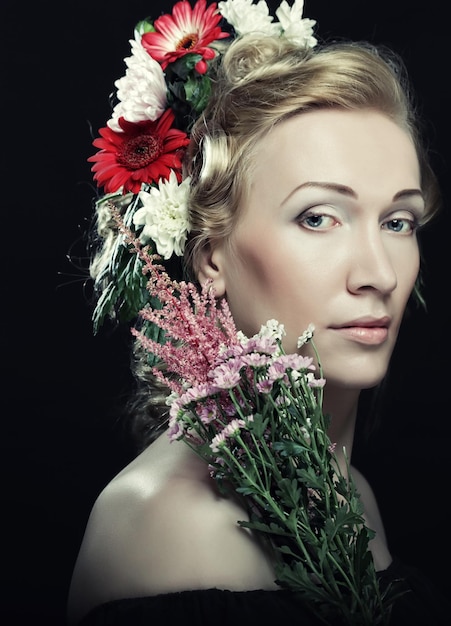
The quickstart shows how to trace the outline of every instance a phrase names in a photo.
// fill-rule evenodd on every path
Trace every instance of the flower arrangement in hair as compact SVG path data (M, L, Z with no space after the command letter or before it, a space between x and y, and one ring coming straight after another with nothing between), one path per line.
M106 213L121 232L96 280L104 285L93 316L96 331L108 315L127 322L141 320L131 331L146 352L154 374L168 389L170 439L186 441L209 465L212 476L223 491L233 489L246 500L250 521L237 521L267 539L276 558L275 572L280 586L302 594L302 599L325 624L338 617L343 623L361 626L388 623L390 607L396 595L391 588L380 590L368 544L373 534L365 525L360 500L351 477L341 474L327 430L328 418L322 412L322 391L325 381L310 358L283 352L284 326L276 320L269 320L255 337L247 337L237 331L226 300L217 301L209 282L200 287L183 280L183 253L190 229L187 206L191 178L182 176L182 165L191 127L208 102L212 87L211 70L232 38L256 31L290 38L300 46L314 47L317 43L312 31L315 21L303 18L303 0L295 0L291 6L284 0L272 17L265 0L228 0L207 5L206 0L198 0L193 6L186 0L175 3L172 13L137 23L124 76L115 82L116 94L111 117L93 144L98 150L90 159L95 181L105 192L97 201L98 213ZM312 326L299 335L298 347L314 340Z
M93 142L98 151L89 158L96 183L105 193L98 200L97 213L109 215L105 202L112 199L122 209L124 223L138 233L141 243L148 245L181 277L184 273L181 259L190 229L186 202L190 183L189 176L182 180L182 162L192 126L207 104L212 88L211 69L220 59L223 49L235 36L257 31L262 33L283 35L306 47L314 47L317 42L313 34L314 21L302 17L304 0L295 0L291 8L285 0L276 11L277 21L272 17L265 0L227 0L207 5L206 0L198 0L193 6L186 0L175 3L171 14L162 15L153 21L148 19L139 22L135 28L134 39L130 40L131 55L125 59L126 71L115 83L114 105L110 119ZM130 258L123 245L119 245L97 279L102 286L102 295L95 309L94 326L96 332L108 316L127 322L134 319L148 300L140 258Z

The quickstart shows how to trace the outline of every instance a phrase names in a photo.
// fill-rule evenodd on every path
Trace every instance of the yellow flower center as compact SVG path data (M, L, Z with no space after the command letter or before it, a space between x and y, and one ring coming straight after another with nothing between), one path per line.
M199 40L197 33L193 33L185 36L180 40L176 46L177 51L178 50L182 49L186 50L190 50L194 48L197 44Z

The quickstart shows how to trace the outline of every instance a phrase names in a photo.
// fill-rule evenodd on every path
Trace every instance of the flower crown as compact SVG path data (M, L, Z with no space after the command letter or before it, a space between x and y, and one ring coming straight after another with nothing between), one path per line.
M182 179L182 163L192 126L207 104L212 88L211 67L223 54L224 49L235 37L251 33L280 36L290 39L302 47L314 47L317 41L313 35L315 21L302 17L304 0L294 0L291 6L284 0L275 12L277 20L271 15L265 0L226 0L209 4L204 0L197 0L193 8L187 0L175 3L171 14L165 14L154 20L146 19L136 25L131 47L131 56L125 59L126 74L115 82L115 102L110 119L93 142L98 151L89 158L97 185L106 193L96 201L98 213L111 202L120 207L126 227L132 229L142 243L168 263L182 255L190 229L187 207L190 178ZM119 238L108 263L97 279L103 290L94 311L94 326L95 332L107 315L126 322L134 319L149 299L140 258L129 254L125 243Z

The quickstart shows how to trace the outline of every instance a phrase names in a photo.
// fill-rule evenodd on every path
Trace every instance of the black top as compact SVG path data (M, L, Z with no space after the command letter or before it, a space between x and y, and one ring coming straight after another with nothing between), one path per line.
M92 610L79 622L79 626L191 626L252 626L256 624L286 624L290 626L319 626L324 624L310 614L302 605L302 601L291 592L283 590L266 591L262 590L237 592L212 588L211 589L176 592L151 596L114 600L98 606ZM407 591L396 602L393 608L390 626L449 626L451 622L451 607L441 593L437 591L419 570L404 565L395 559L388 569L380 573L381 583L400 578L404 579ZM330 622L331 626L339 624L339 620Z

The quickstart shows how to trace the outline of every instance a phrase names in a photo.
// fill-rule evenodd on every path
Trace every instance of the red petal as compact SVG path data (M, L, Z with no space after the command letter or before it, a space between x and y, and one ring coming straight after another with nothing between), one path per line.
M167 109L160 117L157 122L155 130L160 136L165 137L168 133L174 121L175 117L174 113L171 109Z
M144 33L141 39L142 45L152 58L160 62L168 53L173 52L174 48L173 43L168 38L157 32Z

